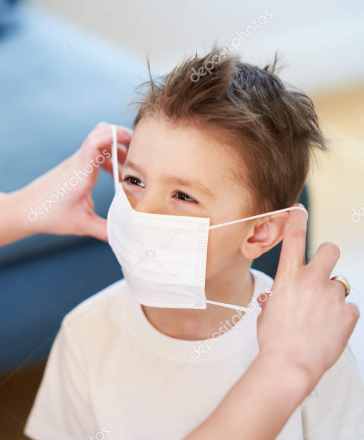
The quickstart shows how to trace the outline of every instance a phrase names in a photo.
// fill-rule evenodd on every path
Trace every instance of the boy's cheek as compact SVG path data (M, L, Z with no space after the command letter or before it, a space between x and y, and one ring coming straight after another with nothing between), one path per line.
M208 241L206 273L206 278L217 273L233 263L243 258L240 248L239 239L235 236L230 236L227 234L222 234L222 231L216 232L216 237L212 237L211 231ZM218 233L220 237L217 237Z

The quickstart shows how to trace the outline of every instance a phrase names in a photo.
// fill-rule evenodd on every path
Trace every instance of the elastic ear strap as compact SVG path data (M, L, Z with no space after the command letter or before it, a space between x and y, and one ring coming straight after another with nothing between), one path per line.
M206 303L207 303L220 306L227 308L248 312L249 310L249 309L244 307L232 305L230 304L226 304L224 303L207 300L206 299Z
M271 215L289 211L292 210L301 210L305 212L307 216L307 220L308 218L308 214L307 210L303 207L289 207L291 208L286 208L284 209L271 212L254 216L243 219L238 220L225 223L216 225L209 227L209 229L212 229L231 224L234 224L240 222L247 221Z
M116 126L112 124L112 137L113 141L112 148L112 156L113 174L113 178L114 182L115 192L117 192L119 183L119 171L118 167L117 148L117 135Z

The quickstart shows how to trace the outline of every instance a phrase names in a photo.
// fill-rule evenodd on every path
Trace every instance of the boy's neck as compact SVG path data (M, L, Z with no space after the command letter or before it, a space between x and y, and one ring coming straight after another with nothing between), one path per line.
M185 309L171 309L142 306L145 315L149 321L157 330L166 335L177 339L194 340L201 340L210 338L224 323L229 327L233 327L233 323L227 324L231 319L238 314L236 310L214 305L207 304L207 310ZM246 268L240 268L239 272L234 268L230 268L206 281L205 289L207 299L211 300L244 307L247 307L252 297L254 289L254 278L249 270L250 266L248 264ZM241 315L245 312L239 312ZM238 321L234 319L235 324Z

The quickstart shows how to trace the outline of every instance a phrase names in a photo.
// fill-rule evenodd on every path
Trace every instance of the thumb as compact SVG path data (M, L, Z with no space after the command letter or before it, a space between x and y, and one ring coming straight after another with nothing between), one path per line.
M104 241L108 242L107 227L107 220L93 213L90 217L85 226L85 235L88 235L98 239Z

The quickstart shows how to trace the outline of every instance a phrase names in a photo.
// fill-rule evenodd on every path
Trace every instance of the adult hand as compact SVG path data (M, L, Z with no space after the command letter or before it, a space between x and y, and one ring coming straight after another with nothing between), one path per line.
M2 218L0 245L9 243L33 234L40 233L63 235L73 235L90 236L107 241L107 231L106 220L95 213L91 192L98 179L100 167L112 173L111 151L112 143L112 133L111 124L100 123L95 128L86 138L79 150L56 167L29 184L24 188L14 193L3 195L0 199L1 206L7 208L8 218ZM125 160L133 132L125 127L117 126L118 152L119 163L123 164Z
M339 248L334 243L324 243L318 249L315 255L307 265L305 261L306 231L307 220L305 212L293 209L289 214L285 229L279 266L270 296L261 296L257 299L263 309L258 318L258 340L261 353L270 356L293 373L308 381L309 389L313 389L321 377L338 359L346 345L359 317L359 311L357 305L345 302L345 289L342 283L329 278L340 256ZM267 298L267 301L259 301Z
M330 280L330 275L339 257L339 250L335 244L327 243L320 246L314 258L306 265L305 260L306 230L307 216L302 210L294 210L289 213L285 228L281 255L277 274L270 294L257 297L262 309L258 318L257 327L260 352L241 378L230 390L221 403L207 419L183 440L191 440L228 438L232 440L271 440L275 439L296 408L301 404L323 375L338 359L345 347L359 317L358 308L353 304L345 302L345 289L340 282Z

